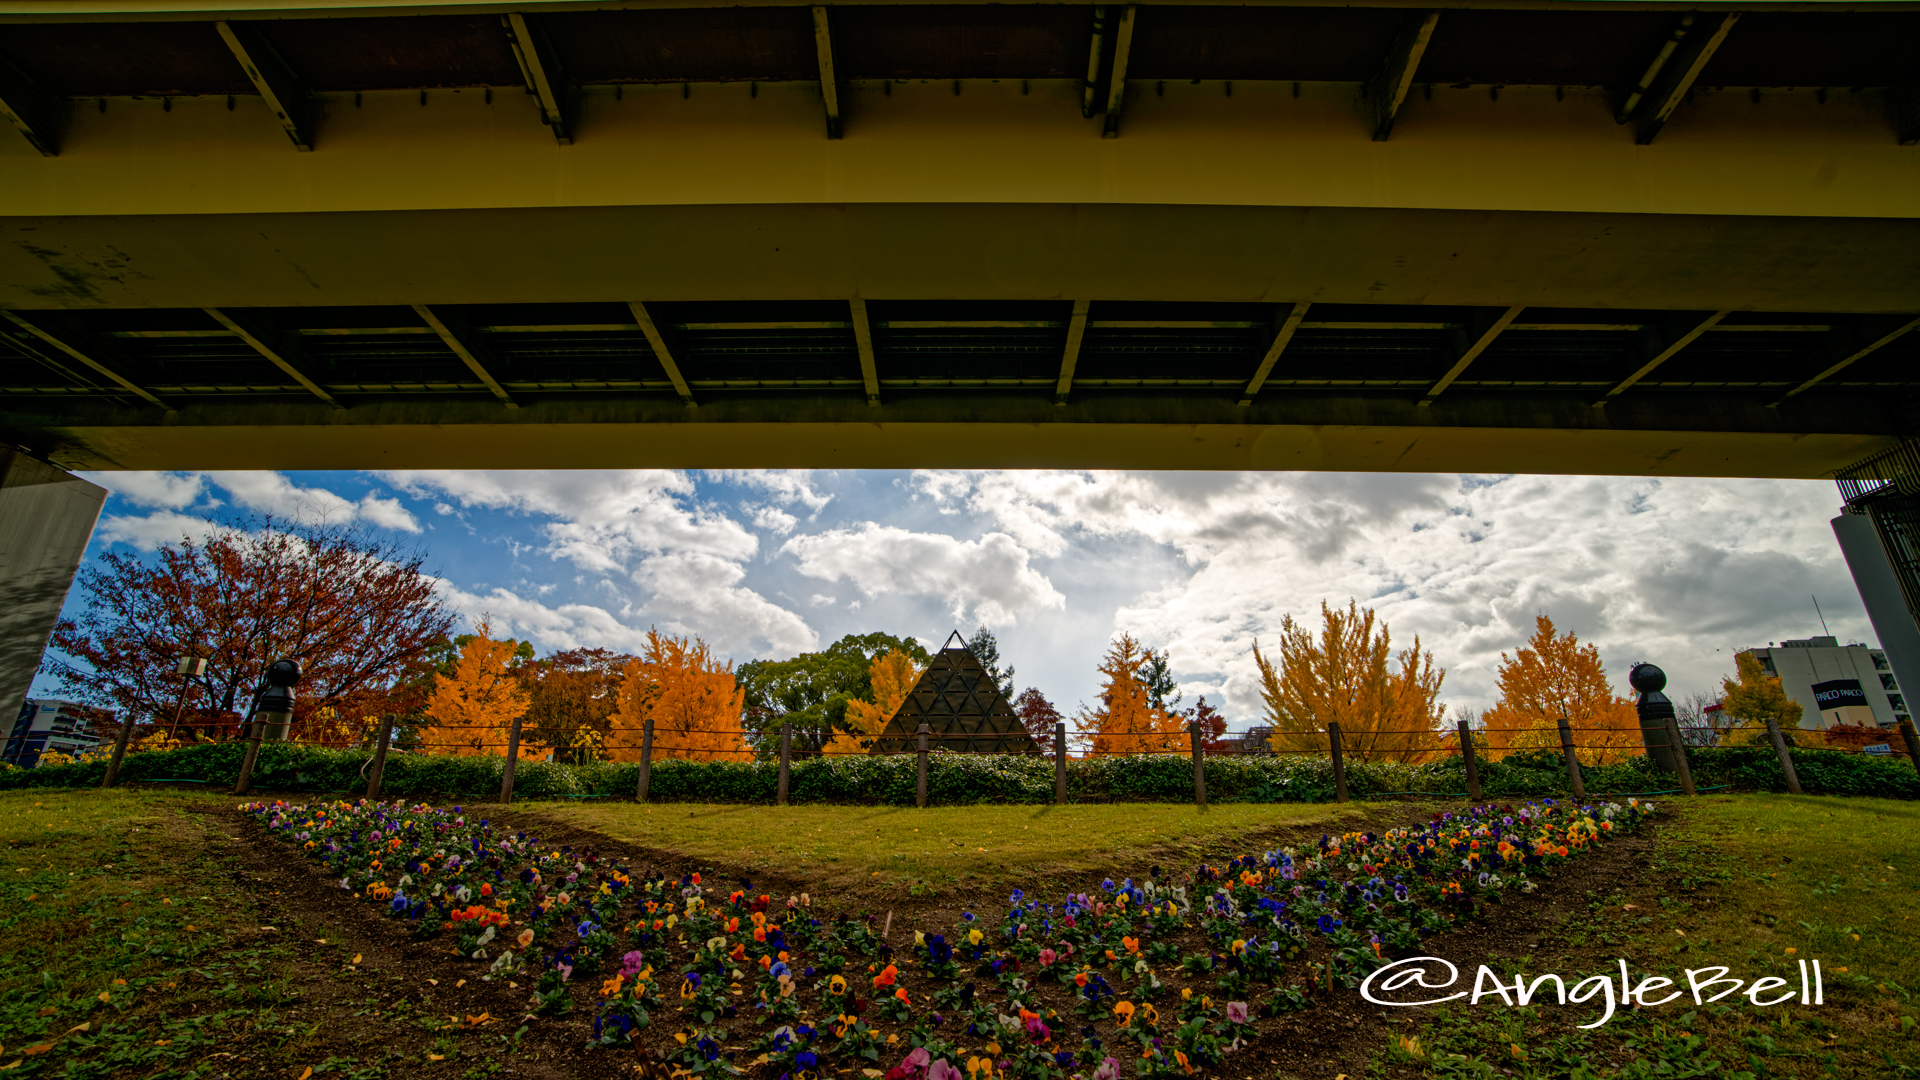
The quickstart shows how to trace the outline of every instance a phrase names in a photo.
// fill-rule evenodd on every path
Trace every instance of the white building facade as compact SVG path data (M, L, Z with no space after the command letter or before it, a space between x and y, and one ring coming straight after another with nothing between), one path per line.
M1757 658L1766 674L1780 679L1784 692L1803 706L1802 727L1826 729L1841 723L1882 728L1894 728L1911 713L1885 652L1856 642L1842 647L1832 636L1778 642L1767 647L1743 650Z
M101 721L112 722L114 712L56 699L28 699L24 703L0 754L0 759L16 767L29 768L36 766L42 754L55 751L75 756L95 748L102 741L95 725Z

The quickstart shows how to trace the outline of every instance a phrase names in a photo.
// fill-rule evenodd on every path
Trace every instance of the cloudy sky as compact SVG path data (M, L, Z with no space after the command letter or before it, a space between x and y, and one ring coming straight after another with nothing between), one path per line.
M1284 615L1318 624L1319 602L1370 604L1390 624L1396 648L1418 637L1447 671L1442 698L1457 708L1482 709L1495 699L1498 657L1524 641L1538 612L1596 645L1622 692L1628 663L1647 658L1667 668L1673 696L1716 686L1737 648L1820 633L1812 596L1842 641L1873 638L1828 524L1840 501L1830 482L1407 474L998 472L469 472L92 474L112 492L92 545L144 550L205 529L207 517L263 512L357 522L421 549L451 604L470 620L484 615L545 651L582 646L634 650L649 626L699 635L735 661L809 651L849 633L882 630L936 644L952 629L994 628L1021 686L1037 686L1067 713L1097 695L1099 654L1121 630L1169 652L1188 704L1204 692L1239 730L1260 717L1250 644L1275 637Z

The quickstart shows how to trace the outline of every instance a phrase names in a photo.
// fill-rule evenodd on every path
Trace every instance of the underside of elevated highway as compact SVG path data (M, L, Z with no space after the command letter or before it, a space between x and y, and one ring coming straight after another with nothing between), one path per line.
M1438 470L1822 477L1920 430L1920 99L1920 3L1496 0L1142 5L308 0L12 0L0 16L0 212L0 444L67 469L490 467L1068 467Z

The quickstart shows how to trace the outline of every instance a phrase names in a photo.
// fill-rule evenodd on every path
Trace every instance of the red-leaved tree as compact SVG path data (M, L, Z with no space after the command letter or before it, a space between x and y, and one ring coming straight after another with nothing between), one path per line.
M1063 722L1064 718L1039 689L1030 687L1022 691L1012 702L1013 711L1044 754L1052 754L1056 725Z
M357 741L368 717L419 711L432 681L425 676L437 650L444 651L454 616L444 608L419 556L351 527L294 524L267 517L226 528L203 540L188 538L161 547L151 559L109 550L78 576L86 606L79 618L60 620L43 666L69 697L118 709L123 720L169 726L184 690L175 665L185 655L206 658L205 670L184 687L186 715L182 738L222 737L242 719L265 665L280 658L296 659L303 669L291 737L333 743Z
M1191 721L1200 728L1204 751L1209 754L1230 752L1232 748L1224 741L1227 730L1228 722L1202 695L1198 698L1194 707L1189 714Z

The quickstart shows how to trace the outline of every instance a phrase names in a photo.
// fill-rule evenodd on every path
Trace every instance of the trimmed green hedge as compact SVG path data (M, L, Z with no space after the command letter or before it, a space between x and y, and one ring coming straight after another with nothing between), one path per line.
M1053 762L1037 756L933 754L929 763L929 798L936 805L1051 802L1054 790ZM791 763L790 798L796 802L911 805L916 795L915 756L810 758ZM1330 759L1310 756L1219 756L1206 761L1207 792L1212 801L1328 801L1334 796ZM1067 762L1068 789L1072 799L1183 802L1192 799L1192 762L1182 755L1102 758ZM652 767L651 799L771 804L777 794L776 762L695 762L663 759ZM256 766L254 788L267 792L357 792L365 789L366 752L266 743ZM501 786L503 759L397 754L387 759L384 794L401 798L492 799ZM1820 750L1797 750L1793 756L1804 791L1920 800L1920 777L1905 761ZM631 797L638 780L637 764L598 763L582 766L523 761L516 770L515 795L527 799ZM128 755L121 772L126 780L187 780L230 789L245 748L241 742ZM1353 797L1399 793L1458 795L1467 790L1460 758L1428 764L1351 763L1346 773ZM1560 796L1570 793L1559 752L1545 749L1479 764L1484 796L1490 799ZM1784 792L1784 777L1770 747L1730 747L1690 751L1696 785ZM1589 794L1667 791L1677 784L1643 757L1583 770ZM105 773L102 761L0 773L0 788L97 786Z

